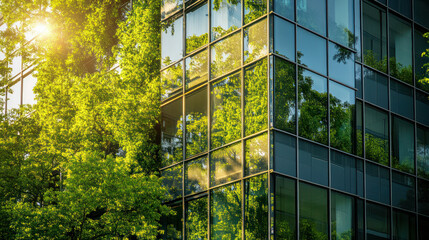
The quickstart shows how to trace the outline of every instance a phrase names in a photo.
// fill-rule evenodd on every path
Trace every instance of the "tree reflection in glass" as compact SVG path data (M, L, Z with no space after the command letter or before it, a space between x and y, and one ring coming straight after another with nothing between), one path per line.
M267 1L265 0L244 0L244 15L245 13L244 20L244 24L250 23L252 21L260 17L265 14L266 14L267 10Z
M207 165L207 157L205 156L191 161L186 162L185 169L185 193L186 195L195 193L200 192L206 190L208 186L207 173L208 166Z
M167 66L183 57L183 17L180 17L176 19L167 20L163 29L161 33L161 63L162 67Z
M207 197L202 197L192 201L188 201L186 205L186 225L185 223L186 231L186 238L184 239L191 240L203 240L208 239L207 232L208 234L208 217L207 213L208 209L208 201Z
M211 40L213 41L241 27L241 0L212 0L211 5Z
M186 104L185 108L186 120L186 158L202 152L207 151L208 143L208 126L207 103L207 89L208 88L204 87L200 89L187 95L186 96Z
M429 179L429 129L428 129L421 127L417 127L417 165L418 175Z
M190 57L186 58L185 64L186 72L186 89L189 89L200 84L208 81L208 50L206 49Z
M168 191L169 196L168 196L167 200L172 200L182 196L182 164L181 166L180 164L164 170L161 173L163 185Z
M275 176L275 186L274 205L275 225L275 229L274 233L277 239L292 240L296 240L296 192L295 181L291 179L280 176Z
M412 29L411 24L399 18L392 14L389 14L389 51L390 57L389 61L390 67L390 74L395 77L410 84L413 84L413 79L412 60L413 56L412 51Z
M162 162L162 166L167 166L173 163L178 162L182 160L182 150L183 145L182 141L183 133L182 126L183 122L182 107L182 99L178 99L166 105L161 108L161 140Z
M214 186L232 181L239 179L242 175L242 156L241 158L242 151L242 147L241 143L237 143L232 145L215 151L211 153L210 166L210 186Z
M162 85L161 94L161 99L164 100L176 94L177 94L181 93L182 89L183 75L183 66L182 61L181 61L176 64L161 72L161 81Z
M178 240L182 239L182 205L180 204L181 205L170 206L171 210L172 210L172 214L168 216L163 216L161 219L162 228L163 232L161 235L161 239L164 240Z
M355 38L354 33L354 0L329 0L328 3L329 8L328 9L329 34L329 38L341 44L350 48L354 47Z
M162 0L161 7L161 17L162 19L170 15L176 11L182 8L183 4L183 0Z
M296 77L295 64L290 63L282 59L276 57L274 60L274 92L274 112L275 116L274 119L274 123L275 127L280 129L294 133L296 132L296 83Z
M189 53L198 48L208 43L208 10L207 3L199 6L186 13L186 52Z
M244 190L245 198L244 215L245 213L245 238L255 240L263 240L268 239L268 183L267 174L263 174L245 180Z
M227 73L241 66L241 33L236 33L214 44L211 48L211 78L215 78Z
M400 170L405 172L414 173L414 147L415 149L414 141L415 137L414 132L414 124L395 116L392 119L392 167Z
M366 158L377 162L387 166L389 165L389 123L388 114L369 106L365 106L365 152Z
M267 40L267 20L266 18L244 29L244 62L247 63L256 60L261 57L266 55L268 53Z
M263 134L245 141L245 175L250 175L255 174L259 172L268 170L268 133Z

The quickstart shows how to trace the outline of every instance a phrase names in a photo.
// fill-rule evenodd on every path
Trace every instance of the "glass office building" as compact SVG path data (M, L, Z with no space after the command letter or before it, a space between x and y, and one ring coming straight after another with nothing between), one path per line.
M161 12L163 25L161 50L162 112L161 120L162 176L170 194L167 203L176 214L164 219L162 239L418 239L429 239L429 83L423 80L427 75L424 65L429 59L422 54L429 46L423 34L429 31L429 0L213 0L163 0Z

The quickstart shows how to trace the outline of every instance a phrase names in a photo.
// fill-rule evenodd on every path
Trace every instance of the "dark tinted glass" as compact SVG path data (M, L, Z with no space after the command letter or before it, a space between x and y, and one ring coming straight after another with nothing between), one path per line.
M221 37L241 27L241 0L230 1L226 0L212 0L211 5L211 39L212 41Z
M394 210L393 213L393 226L392 231L393 239L396 240L415 240L416 238L416 216L413 214L406 213L401 211Z
M274 187L275 191L274 202L274 211L275 229L274 233L277 239L293 240L296 239L296 199L296 189L294 180L279 176L275 176Z
M389 7L398 12L410 18L411 18L412 14L411 0L389 0Z
M167 25L164 29L161 34L161 50L162 66L166 66L180 59L183 55L183 16L173 20L168 20Z
M328 211L327 190L304 183L299 183L299 223L300 239L328 239Z
M423 93L417 91L416 96L416 120L421 123L429 126L429 110L428 112L429 106L429 95L427 95Z
M237 240L241 239L242 225L242 213L241 208L242 200L241 183L236 183L225 186L216 189L211 191L210 213L211 211L210 220L210 224L211 231L210 233L211 239L226 239Z
M170 15L183 7L183 0L162 0L161 5L161 18L164 18Z
M182 148L183 144L182 140L183 134L182 136L183 131L182 127L183 123L182 106L182 99L178 99L166 105L161 108L161 141L162 161L162 165L166 166L171 164L182 160Z
M372 103L382 107L386 109L388 108L388 80L385 76L366 68L364 68L364 99Z
M361 98L363 98L362 82L362 65L358 64L355 64L355 87L357 88L356 97Z
M424 217L419 215L418 217L419 227L418 225L419 233L419 240L426 240L427 236L429 236L429 227L428 229L429 223L429 218Z
M298 63L302 64L322 74L326 75L327 70L326 59L326 40L323 39L312 33L301 28L297 28L297 54L298 60L297 58Z
M279 172L290 175L296 176L296 138L279 132L274 132L274 169Z
M245 141L245 175L250 175L258 173L262 171L268 171L268 134L264 132L264 134L257 136Z
M211 78L215 78L227 73L241 66L241 33L236 33L212 45L211 50Z
M330 80L330 87L329 85L330 95L330 126L331 146L344 151L351 153L353 153L354 149L354 137L355 95L355 91L351 89Z
M366 197L369 199L387 204L391 203L390 202L390 197L389 174L389 170L380 166L370 163L366 163Z
M268 102L267 66L267 62L266 58L265 58L253 65L245 69L244 84L245 84L244 107L244 117L245 135L247 136L255 133L265 129L268 127Z
M391 110L396 113L412 119L414 118L413 95L413 89L409 87L394 80L391 80L390 85L391 92L390 93L391 106Z
M207 49L206 49L190 57L186 58L185 64L186 70L186 89L192 88L193 87L201 83L207 82L208 78L208 53Z
M210 166L210 185L213 186L225 183L239 179L242 175L242 156L241 158L242 151L242 147L241 143L237 143L232 145L215 151L211 153Z
M354 31L354 0L328 0L328 7L329 37L330 39L348 47L353 48L355 40Z
M187 195L206 190L208 186L207 171L208 168L207 157L205 156L195 160L189 161L185 163L185 194Z
M417 170L418 174L420 177L424 177L429 179L429 129L424 128L422 127L418 127L417 130Z
M320 184L328 186L328 150L321 146L305 141L300 140L299 143L299 173L300 178Z
M161 99L164 100L172 96L177 94L182 93L183 73L183 62L181 61L176 64L161 72L161 80L162 84L161 95Z
M245 229L245 239L267 239L268 235L268 183L267 174L264 174L245 180L245 187L244 191L245 197L245 207L244 205L245 223L244 225Z
M331 229L332 239L361 239L362 235L361 236L363 221L363 204L358 204L355 198L343 194L332 192L331 197Z
M418 29L415 29L414 34L414 42L415 40L414 48L415 68L415 72L416 76L415 77L416 85L417 87L426 91L429 92L429 82L425 81L424 80L425 76L428 79L429 75L426 71L427 68L423 65L429 62L429 58L426 56L422 56L422 53L426 51L429 47L428 39L423 36L423 35L425 31L422 31ZM429 8L429 1L428 3L427 2Z
M207 133L208 131L207 100L207 89L208 88L204 87L190 94L186 95L186 104L185 108L186 120L186 158L201 152L207 151L208 139Z
M392 174L392 205L401 208L413 211L415 211L415 180L413 177L393 171Z
M182 165L180 164L167 169L166 169L161 172L162 180L163 184L168 191L169 195L167 199L170 200L175 199L182 196Z
M386 14L385 10L383 10L369 3L363 2L363 51L364 63L381 71L387 72L387 37Z
M326 35L326 1L314 0L297 0L296 6L297 16L297 22L309 29L318 33L322 35Z
M267 2L263 0L244 0L244 24L250 23L252 21L260 17L265 14L266 14L267 10Z
M397 117L393 117L392 122L392 165L393 167L406 172L414 173L414 141L415 137L414 132L414 124L410 122L401 119Z
M274 39L274 52L287 58L295 61L295 25L278 17L274 16L274 31L273 35Z
M163 232L161 235L161 239L164 240L177 240L182 239L182 204L174 206L170 206L171 210L172 210L172 214L168 216L162 217L161 222Z
M198 199L187 202L186 207L186 224L185 222L186 230L186 238L184 239L191 240L203 240L208 239L207 232L208 234L208 201L207 197L203 197Z
M418 212L422 214L429 215L429 182L424 180L419 179L418 182L417 197L418 195Z
M386 240L390 239L390 208L385 207L377 204L367 203L366 211L367 229L367 240Z
M299 135L321 143L327 144L327 123L328 119L327 112L327 80L320 76L309 71L299 68L298 85L298 126Z
M427 13L427 9L429 9L429 2L426 0L414 0L414 19L419 23L429 28L429 16Z
M390 64L390 74L395 77L410 84L413 84L412 57L412 33L411 24L389 13L389 40L389 50L390 58L389 62Z
M294 21L295 13L295 0L274 0L274 12L275 12L280 15L293 21Z
M215 148L237 139L241 136L241 79L240 72L231 76L229 76L213 84L211 90L211 144L212 148Z
M355 58L354 53L331 42L329 44L329 76L334 79L347 85L355 88L355 71L354 73L355 67L354 60Z
M190 52L208 43L208 8L207 3L191 10L186 13L186 52Z
M244 29L244 62L246 63L251 62L260 58L264 56L268 53L267 34L267 20L266 18ZM256 0L251 0L254 1Z
M363 197L363 164L362 160L354 158L344 154L339 153L335 151L331 151L331 187L336 189L358 195Z
M274 123L275 127L290 132L295 133L296 129L296 76L295 65L288 62L279 58L274 58L274 116Z
M384 112L369 106L366 106L365 111L365 153L367 158L385 165L389 165L389 123L388 114Z

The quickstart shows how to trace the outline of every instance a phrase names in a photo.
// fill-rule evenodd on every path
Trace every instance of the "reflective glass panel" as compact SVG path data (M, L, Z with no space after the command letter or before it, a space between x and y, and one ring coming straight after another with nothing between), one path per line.
M416 76L415 77L416 85L417 87L426 91L429 92L429 82L425 81L424 82L424 77L429 78L429 74L426 71L427 68L423 65L429 63L429 58L426 54L426 56L422 56L422 53L426 51L426 49L429 49L429 42L428 44L429 39L425 38L423 35L425 31L417 29L415 29L414 34L414 48L415 68L415 72ZM427 7L429 8L429 1Z
M389 7L398 12L410 18L411 18L412 7L411 6L411 0L389 0Z
M13 109L17 109L20 107L21 101L21 81L17 81L19 82L13 83L15 84L8 88L7 99L8 99L7 104L7 108L8 112Z
M421 127L417 127L417 170L418 174L420 177L424 177L429 179L429 129L428 129Z
M161 18L164 18L170 15L176 11L182 8L183 4L183 0L162 0L161 7Z
M295 20L295 0L274 0L274 12L283 16L293 21Z
M241 66L241 38L240 33L236 33L218 42L211 47L211 78L215 78L227 73Z
M186 240L204 240L208 239L207 232L208 234L208 201L207 197L203 197L198 199L187 202L186 207L186 224L185 222L186 230Z
M331 151L331 187L339 190L358 195L363 197L363 164L362 160L358 159L352 157L335 151Z
M429 226L429 218L424 217L419 215L418 217L419 227L418 225L419 233L419 240L426 240L426 236L429 236L429 228L426 226Z
M395 168L405 172L414 173L414 137L415 139L414 130L414 124L410 122L401 119L397 117L393 117L392 122L392 166Z
M267 1L263 0L244 0L244 15L245 13L244 20L244 24L250 23L252 21L260 17L266 13L267 11Z
M331 229L332 239L340 240L351 239L363 239L363 236L361 235L363 224L363 204L352 197L342 194L336 192L332 192L331 197Z
M364 99L372 103L382 107L386 109L388 108L388 81L387 77L369 69L364 68Z
M240 182L221 187L211 191L210 216L211 231L210 233L211 239L220 240L224 239L239 240L241 239L242 227L242 213L241 209L242 201L242 193L241 186Z
M290 63L282 59L278 58L274 58L274 122L274 126L277 128L294 133L296 132L296 75L295 64Z
M182 100L178 99L162 107L161 108L161 140L162 162L163 167L182 160L182 148L183 144L182 142L183 132L182 127L183 123L182 108Z
M301 28L297 28L297 58L298 56L297 62L306 66L322 74L326 75L327 71L326 56L326 40L323 39L314 34L311 33Z
M267 62L266 58L245 69L244 84L245 84L244 107L245 135L247 136L255 133L265 129L268 127L268 99L267 66Z
M428 112L429 106L429 95L427 95L423 93L417 91L416 94L416 120L421 123L426 125L429 126L429 110Z
M275 223L274 225L275 229L274 233L276 238L274 239L295 240L296 238L296 198L296 192L295 181L281 176L275 176L275 181L270 183L273 184L274 182L274 219Z
M208 78L208 54L207 50L204 50L200 52L199 53L187 58L185 63L186 65L186 89L192 88L193 87L201 83L207 82Z
M289 135L278 132L274 132L274 169L279 172L293 176L296 176L296 138Z
M300 239L328 239L328 209L327 190L304 183L299 183L299 225Z
M266 171L268 170L268 133L263 134L245 141L245 175L250 175L255 174L259 172Z
M273 41L274 47L274 52L287 58L295 62L295 26L291 23L284 20L278 17L274 16L274 31L273 35L274 39Z
M327 79L320 76L309 71L299 68L298 83L298 127L299 135L318 142L326 144L328 143L327 134L328 111L327 106Z
M413 214L406 213L401 211L394 210L393 213L393 226L392 231L393 239L396 240L415 240L416 238L416 216Z
M211 41L215 40L241 27L241 0L230 1L228 0L212 0L211 5Z
M355 38L354 33L354 0L328 0L328 7L329 37L330 39L345 46L352 48L354 47Z
M354 1L354 18L355 16L354 22L355 26L354 39L354 48L356 51L356 60L360 62L362 61L362 51L361 44L362 40L361 35L361 1L355 0Z
M394 80L390 80L390 94L391 110L396 113L409 118L412 119L414 118L413 95L413 89L409 87Z
M354 133L355 99L355 91L351 89L330 80L330 90L330 126L331 146L344 151L351 153L353 153L354 149Z
M389 13L389 40L390 68L390 74L395 77L410 84L413 84L412 56L412 32L411 25L405 21Z
M207 100L207 89L208 88L204 87L200 89L187 95L186 96L185 108L186 120L186 158L201 152L207 151L208 141L208 135L207 137L208 129Z
M246 63L251 62L260 58L264 56L268 53L267 39L267 20L266 18L244 29L244 62ZM247 0L250 1L258 1L256 0Z
M391 203L390 202L390 193L389 174L389 170L380 166L367 162L366 167L366 197L369 199L387 204Z
M173 213L171 215L167 216L163 216L161 219L162 230L165 231L161 235L161 239L164 240L178 240L182 239L182 204L174 206L170 206L171 209Z
M299 173L300 178L320 184L328 186L328 150L323 147L306 141L300 140L299 143Z
M351 87L355 87L355 67L354 60L355 58L354 53L331 42L329 42L329 76L333 79L345 84Z
M359 156L363 157L363 138L364 140L363 133L363 104L361 101L357 100L356 103L356 154Z
M222 79L212 85L211 92L211 147L215 148L237 139L241 137L241 78L241 74L238 73Z
M242 156L241 158L242 151L242 147L241 143L237 143L232 145L215 151L211 153L210 166L210 185L213 186L225 183L239 179L242 175Z
M429 2L426 0L414 0L414 20L428 28L429 26L429 16L427 13L427 9L429 9Z
M200 192L206 190L208 186L207 169L208 169L207 162L207 157L205 156L199 158L195 160L189 161L185 163L185 193L186 195L195 193Z
M31 73L26 77L24 78L23 83L23 97L22 95L23 100L23 104L34 104L36 103L35 94L33 90L36 84L37 80L36 78L32 76L32 73Z
M180 164L167 169L166 169L161 172L162 180L163 184L167 190L169 195L167 199L170 200L178 198L182 196L182 165Z
M385 10L383 10L367 2L363 2L363 51L364 63L383 72L387 72L387 37L386 14Z
M182 92L183 72L183 66L182 61L181 61L176 64L161 72L161 80L162 84L161 99L164 100L174 95L178 94Z
M163 67L168 65L182 58L183 54L183 16L173 20L168 20L164 29L161 34L161 56L162 60L161 64Z
M244 191L245 197L245 204L244 208L245 220L244 226L245 230L245 238L248 239L262 240L267 239L268 235L268 183L267 174L263 174L245 180L245 187Z
M207 3L191 10L186 13L186 52L188 53L208 43L208 10Z
M365 111L365 152L366 158L385 165L389 165L389 123L388 114L369 106L366 106Z
M377 204L367 203L366 211L366 215L367 225L366 223L367 231L367 240L386 240L390 239L390 208L385 207Z
M326 35L326 1L314 0L297 0L296 6L297 16L297 22L305 27L322 35Z
M429 182L424 180L418 179L418 186L417 190L418 202L418 212L422 214L429 215Z
M393 171L392 174L392 204L393 206L405 209L412 211L415 211L415 181L414 177L410 177L410 176Z

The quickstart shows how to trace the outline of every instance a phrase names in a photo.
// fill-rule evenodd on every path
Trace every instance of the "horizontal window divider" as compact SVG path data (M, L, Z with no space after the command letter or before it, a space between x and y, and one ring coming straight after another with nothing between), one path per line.
M183 61L184 58L183 57L178 60L174 62L169 64L169 65L166 66L161 68L160 72L161 72L169 68L170 67L171 67L176 64L182 61Z
M393 167L390 167L390 165L384 165L378 162L373 161L375 160L367 159L365 157L365 161L368 163L379 166L380 167L382 167L388 169L393 169ZM388 162L391 164L390 161ZM389 155L390 157L390 154Z
M212 83L222 79L223 78L227 77L228 76L236 73L240 71L243 67L244 66L239 66L241 67L238 67L224 74L222 74L222 75L215 78L209 79L209 83Z
M191 161L195 160L202 157L207 157L209 152L208 151L204 151L204 152L199 153L191 156L185 159L184 162L187 163Z
M405 116L403 116L392 111L391 113L392 115L393 116L397 118L401 118L400 119L412 122L414 126L414 121L416 120L412 119L411 119Z
M426 91L417 87L415 87L416 91L421 93L424 94L429 95L429 92Z
M397 169L393 167L391 167L393 172L395 172L403 175L407 175L407 176L415 178L416 176L416 174L414 173L405 172L401 170Z
M239 138L239 139L232 141L221 146L214 148L209 148L209 153L213 153L211 152L221 149L225 147L228 147L236 143L238 143L242 141L243 139L244 138ZM210 129L209 130L210 132Z
M203 82L193 87L188 89L184 94L185 97L187 95L193 93L199 90L200 90L206 86L208 82Z
M185 54L184 59L189 58L187 57L191 57L207 49L209 44L207 43L200 47L191 51L191 52ZM186 37L185 40L186 42ZM186 68L185 69L186 71Z
M162 19L161 20L161 24L165 24L163 23L173 20L175 20L175 18L181 17L182 13L183 13L184 7L182 7L182 8L175 11L176 12L171 13L166 17ZM163 31L162 29L161 27L161 31Z
M269 174L269 170L268 169L257 173L245 176L241 179L246 180L247 180L257 176L260 176L265 174Z
M174 101L179 99L179 98L183 97L183 93L177 93L161 101L161 103L160 107L162 107Z
M243 140L247 140L256 136L261 135L265 133L268 133L268 128L265 128L265 129L255 133L248 135L244 137L243 136Z
M368 65L366 65L363 61L362 65L363 67L375 72L381 74L385 77L388 78L389 76L389 74L385 72L379 70L375 68ZM364 71L364 70L365 69L361 70Z
M240 178L232 181L230 181L226 183L219 184L217 185L211 186L210 181L209 184L208 191L209 191L222 187L232 184L238 183L242 183L241 182L243 178L242 175Z
M189 194L184 196L185 200L186 201L190 201L198 199L205 197L208 197L208 190L205 190L200 192Z
M399 83L403 83L402 84L407 86L411 88L414 88L414 85L411 84L399 79L394 77L394 76L389 75L391 81L392 80L393 80Z
M268 56L270 55L268 53L262 56L257 59L247 63L243 64L243 68L249 67L249 66L254 64L259 61L267 57ZM268 62L268 59L267 60Z
M386 109L382 107L370 102L366 100L364 100L365 105L368 105L372 107L377 109L378 110L383 111L389 113L390 113L389 109Z
M426 125L417 121L415 121L417 125L417 127L425 128L428 129L429 127L429 125Z
M182 165L183 163L183 161L181 161L176 163L160 168L159 171L163 171L170 168L175 167L178 165Z
M369 203L379 205L390 208L392 206L389 204L383 203L372 200L368 198L365 199L366 203ZM391 199L390 200L391 202Z
M196 7L201 4L204 3L208 3L208 1L206 0L198 0L194 1L188 0L190 1L186 1L184 4L185 11L191 9L191 10L195 7Z

